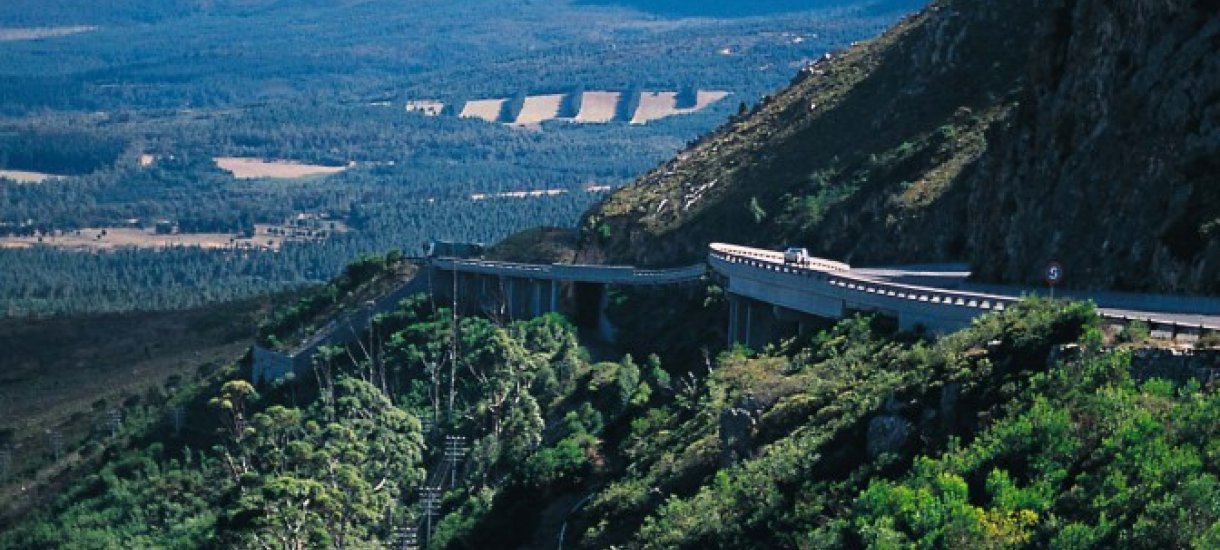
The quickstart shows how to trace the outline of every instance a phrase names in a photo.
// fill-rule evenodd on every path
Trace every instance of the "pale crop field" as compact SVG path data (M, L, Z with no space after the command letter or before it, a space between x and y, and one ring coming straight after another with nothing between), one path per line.
M677 109L675 114L686 114L696 112L704 109L715 103L727 98L732 93L725 91L714 90L710 91L704 90L698 90L697 95L696 107L688 109Z
M490 122L496 122L499 118L505 99L490 99L488 100L478 100L467 102L462 111L460 116L464 118L478 118Z
M565 194L569 191L563 189L543 189L539 190L520 191L493 193L476 193L470 195L471 200L478 201L497 198L534 198L546 196L555 196Z
M61 27L8 28L0 28L0 42L17 41L25 41L59 37L89 32L97 30L97 26L65 26Z
M691 114L702 110L732 94L726 91L711 91L699 90L697 93L696 104L693 108L677 109L677 92L646 92L642 94L639 107L631 120L631 124L642 124L671 116Z
M240 248L255 248L276 250L285 242L285 237L268 233L268 228L273 226L256 225L255 236L249 239L238 238L234 235L218 233L156 234L153 229L124 228L87 228L77 231L39 237L13 236L0 238L0 248L28 248L40 245L79 251L103 251L127 248L160 249L178 246L195 247L207 249Z
M27 171L9 170L0 170L0 178L11 180L21 184L35 184L42 183L50 179L61 177L51 174Z
M218 157L213 159L220 168L231 173L238 179L257 179L261 178L294 179L318 176L327 176L347 170L350 166L337 167L305 164L292 161L283 161L252 158L224 157Z
M565 97L562 93L552 95L528 96L525 100L522 110L515 124L520 125L538 124L544 121L557 118L559 110Z
M583 123L607 123L613 120L621 97L621 93L608 91L590 91L583 94L581 109L573 121Z
M677 113L676 104L677 92L643 92L641 96L639 106L632 118L631 124L644 124L650 121L661 119Z

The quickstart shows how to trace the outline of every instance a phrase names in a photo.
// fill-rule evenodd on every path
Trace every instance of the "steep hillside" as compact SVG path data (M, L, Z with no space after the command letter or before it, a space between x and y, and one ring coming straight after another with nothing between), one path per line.
M803 244L819 254L861 264L967 260L988 281L1033 282L1047 258L1063 260L1074 286L1218 291L1220 196L1216 186L1220 76L1215 2L1073 1L1008 2L943 0L903 22L877 40L830 55L797 76L790 87L742 115L607 200L584 218L582 259L655 265L688 261L703 254L707 242L721 240L768 246Z

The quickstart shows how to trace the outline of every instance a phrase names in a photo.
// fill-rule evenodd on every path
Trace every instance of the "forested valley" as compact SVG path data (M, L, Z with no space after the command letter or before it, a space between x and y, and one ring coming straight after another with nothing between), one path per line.
M361 254L399 249L411 256L433 239L493 242L520 229L541 225L572 227L586 208L738 110L785 83L803 63L877 32L913 6L908 2L834 2L787 14L719 11L707 19L648 13L617 5L591 6L561 2L422 2L408 10L384 1L336 5L320 2L168 2L153 9L133 4L101 5L62 0L33 7L22 1L0 7L0 29L83 27L83 32L32 40L0 40L0 220L0 313L13 316L186 307L319 283ZM732 93L702 111L641 123L576 124L558 119L524 129L457 116L464 101L598 90L624 91L619 108L646 91L677 90L680 102L697 88ZM241 177L217 166L217 158L251 159L345 168L337 174L298 178ZM216 247L131 243L105 233L121 227L152 233L154 225L167 233L215 235ZM266 231L296 234L302 219L323 220L303 237L267 242ZM404 105L422 99L447 105L439 117L408 111ZM20 181L24 172L39 173L37 182Z
M255 387L245 364L201 374L171 394L155 393L121 408L122 424L66 451L95 458L101 469L80 475L63 493L0 534L5 547L365 547L417 542L431 548L548 547L559 538L574 547L676 548L733 547L1088 547L1134 544L1210 548L1217 540L1216 395L1195 381L1150 379L1133 369L1130 347L1111 347L1090 305L1028 300L934 343L860 316L760 351L719 346L723 334L706 324L724 313L723 290L706 282L662 298L628 292L615 297L617 322L643 331L654 322L675 328L652 339L626 339L635 356L595 357L572 326L556 315L505 323L454 315L421 295L380 317L358 346L323 349L310 373ZM878 426L901 426L903 437L886 436Z

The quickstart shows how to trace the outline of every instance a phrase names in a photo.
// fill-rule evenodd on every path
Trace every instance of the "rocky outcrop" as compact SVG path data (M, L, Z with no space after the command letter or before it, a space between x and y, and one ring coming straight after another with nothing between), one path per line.
M761 404L751 396L747 396L732 406L722 411L719 418L719 435L721 451L720 461L721 467L727 467L740 460L752 456L754 451L754 436L759 416L762 409Z
M1047 4L1019 109L1010 127L994 136L976 177L970 198L969 243L973 262L980 274L994 280L1031 282L1039 278L1037 267L1050 258L1059 258L1080 286L1151 290L1220 291L1220 83L1220 4L1214 1L1060 0Z
M645 265L677 265L703 256L707 243L718 240L769 247L804 245L816 254L860 265L910 262L967 261L985 282L1036 283L1047 260L1055 258L1067 266L1069 287L1220 293L1220 17L1217 0L941 0L873 42L831 55L802 72L790 86L608 199L585 217L579 259Z

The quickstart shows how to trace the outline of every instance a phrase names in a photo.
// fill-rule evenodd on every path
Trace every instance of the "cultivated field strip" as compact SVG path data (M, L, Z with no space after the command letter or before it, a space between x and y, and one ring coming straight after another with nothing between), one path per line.
M618 121L638 125L672 116L687 115L701 111L729 96L731 92L716 90L697 90L694 104L686 107L679 107L679 93L674 91L647 91L640 94L639 105L632 110L629 116L624 117L621 113L627 109L623 102L629 100L622 91L582 91L579 103L580 108L574 117L560 115L570 94L551 94L526 96L520 112L514 121L501 120L507 99L481 99L466 102L460 112L461 118L475 118L494 123L499 122L516 126L537 125L550 120L562 120L578 123L603 124ZM406 103L406 110L436 116L443 110L444 104L437 101L423 100L413 100Z

